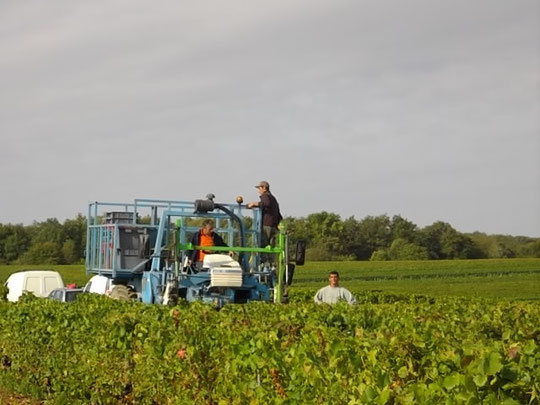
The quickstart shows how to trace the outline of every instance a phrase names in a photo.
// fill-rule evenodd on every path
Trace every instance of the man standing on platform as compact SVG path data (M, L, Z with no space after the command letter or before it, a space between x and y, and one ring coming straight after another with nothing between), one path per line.
M261 181L255 186L258 190L260 197L260 202L251 202L247 204L247 208L252 209L250 208L260 207L262 214L262 230L261 247L265 247L269 245L273 247L275 246L275 239L278 233L278 225L283 218L280 212L279 204L276 198L270 191L270 184L266 181ZM263 261L270 261L267 255L262 255Z

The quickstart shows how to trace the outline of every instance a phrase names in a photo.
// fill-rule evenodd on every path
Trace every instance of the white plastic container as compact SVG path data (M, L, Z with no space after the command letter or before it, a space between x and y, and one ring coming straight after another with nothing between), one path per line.
M111 279L105 276L99 275L95 275L88 281L84 288L84 293L92 293L104 295L108 295L114 286L114 285Z
M213 254L208 254L204 256L203 269L207 269L210 271L211 279L210 287L242 287L243 275L242 269L239 263L227 255Z

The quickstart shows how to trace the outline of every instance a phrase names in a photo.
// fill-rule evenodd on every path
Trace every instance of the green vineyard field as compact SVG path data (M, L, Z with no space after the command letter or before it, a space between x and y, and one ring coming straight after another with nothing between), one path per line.
M540 375L540 308L536 303L516 302L494 302L489 300L386 295L370 293L359 296L359 304L353 307L343 304L332 306L298 302L287 305L260 303L226 306L220 311L205 305L180 305L174 308L114 301L101 296L85 295L75 303L65 304L29 297L17 304L0 302L0 385L5 390L52 403L96 403L177 404L194 403L241 404L248 403L389 404L396 403L538 404Z
M297 404L540 404L540 289L539 260L523 260L428 262L317 262L297 269L288 304L253 303L244 305L227 305L221 310L202 304L182 304L172 307L115 301L101 296L83 294L77 302L66 304L27 296L19 303L0 302L0 404L4 393L12 398L51 404ZM344 284L357 295L358 305L318 305L311 302L314 292L327 283L328 270L339 270ZM66 283L84 284L87 279L83 266L35 266L60 271ZM24 267L0 266L0 281Z

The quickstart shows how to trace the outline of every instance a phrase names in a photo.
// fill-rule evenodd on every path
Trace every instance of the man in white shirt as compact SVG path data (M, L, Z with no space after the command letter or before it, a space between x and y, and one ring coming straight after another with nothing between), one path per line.
M356 300L349 290L345 288L339 286L339 274L336 270L329 273L329 285L321 289L315 294L314 301L319 304L322 303L334 304L338 302L343 300L350 304L355 304Z

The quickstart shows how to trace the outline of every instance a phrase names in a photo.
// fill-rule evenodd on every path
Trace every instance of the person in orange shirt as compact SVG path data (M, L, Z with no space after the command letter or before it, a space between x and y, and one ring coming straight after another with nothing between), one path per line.
M202 223L201 229L193 235L191 242L194 246L228 246L223 240L220 235L214 232L215 224L212 219L205 219ZM188 262L188 266L194 266L196 271L201 270L205 254L219 253L211 250L192 250L187 252ZM233 252L229 252L230 256Z

